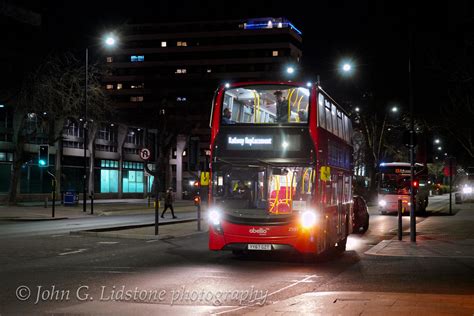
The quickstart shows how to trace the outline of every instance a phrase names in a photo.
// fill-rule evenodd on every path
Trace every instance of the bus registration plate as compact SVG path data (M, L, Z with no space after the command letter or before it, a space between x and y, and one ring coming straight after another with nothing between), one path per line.
M271 244L248 244L248 250L263 250L268 251L272 250L272 248Z

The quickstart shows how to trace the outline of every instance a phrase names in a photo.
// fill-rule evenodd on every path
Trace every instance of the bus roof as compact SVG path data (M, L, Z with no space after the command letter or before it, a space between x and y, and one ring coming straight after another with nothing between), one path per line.
M397 167L395 166L402 167L410 167L410 163L406 162L390 162L386 163L382 163L381 162L380 167ZM420 163L419 163L414 163L416 164L414 165L419 167L424 165Z

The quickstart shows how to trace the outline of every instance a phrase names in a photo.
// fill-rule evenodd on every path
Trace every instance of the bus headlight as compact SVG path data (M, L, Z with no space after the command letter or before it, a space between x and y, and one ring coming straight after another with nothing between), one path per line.
M209 217L209 222L215 226L216 226L220 225L221 213L216 209L211 209L209 212L208 219Z
M463 194L472 194L473 190L472 187L468 186L464 186L462 190Z
M302 212L300 216L300 222L302 227L305 228L310 228L314 226L316 224L317 220L317 214L313 211L309 210L305 210L307 211Z
M384 200L379 200L379 203L378 203L380 207L385 207L387 204L388 203Z

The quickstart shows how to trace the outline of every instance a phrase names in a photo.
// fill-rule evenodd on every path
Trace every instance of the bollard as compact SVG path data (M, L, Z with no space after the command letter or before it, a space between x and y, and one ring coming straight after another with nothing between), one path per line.
M91 213L89 214L93 215L94 211L94 193L92 190L90 195L91 201Z
M197 209L197 230L200 231L201 231L201 199L199 195L198 195L194 197L194 204L196 205Z
M158 229L159 223L159 203L158 190L156 190L155 201L155 235L158 235L159 231Z
M47 196L44 201L44 208L47 208L48 200Z
M52 216L54 219L55 215L55 209L56 193L56 180L53 180L52 183Z
M201 231L201 207L200 203L197 207L197 224L198 222L197 229L199 231Z
M403 235L402 228L402 201L400 198L398 201L398 240L401 241L402 239L402 233Z

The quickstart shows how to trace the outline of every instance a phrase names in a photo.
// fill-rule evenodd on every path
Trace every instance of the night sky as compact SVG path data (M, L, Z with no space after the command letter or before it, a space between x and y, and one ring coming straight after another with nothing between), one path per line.
M320 74L323 85L338 101L364 105L361 96L365 91L373 94L378 107L383 108L395 103L408 112L408 81L409 29L413 30L413 62L415 89L415 114L422 118L440 119L439 108L447 99L446 87L447 82L446 73L437 66L456 59L457 51L462 49L464 39L474 40L474 22L473 5L468 1L452 1L443 4L436 2L370 1L155 1L133 0L125 2L107 1L14 1L19 5L25 3L43 14L43 29L46 40L43 48L47 50L64 49L80 49L97 44L101 35L107 31L117 29L122 25L134 19L157 22L265 17L286 17L303 32L303 67L313 80ZM350 78L342 78L336 69L343 58L352 59L356 66L356 73Z
M134 0L125 2L97 1L39 1L34 4L43 14L45 31L49 39L48 48L68 48L94 45L98 40L98 36L108 30L117 29L126 22L138 19L160 22L236 18L269 17L288 17L303 33L303 68L314 77L319 73L323 84L333 89L343 89L348 93L356 94L360 92L369 90L382 100L400 103L406 107L406 99L408 52L408 29L411 22L414 33L414 49L416 56L415 64L417 88L422 89L437 83L429 63L433 60L432 56L448 54L457 38L472 35L474 21L472 7L468 1L462 2L451 1L448 6L441 6L431 2L426 6L418 3L415 7L407 2L393 1L387 4L381 1L316 1L310 2L292 1L155 1ZM337 71L338 63L344 58L351 58L357 66L356 73L352 78L343 80Z

